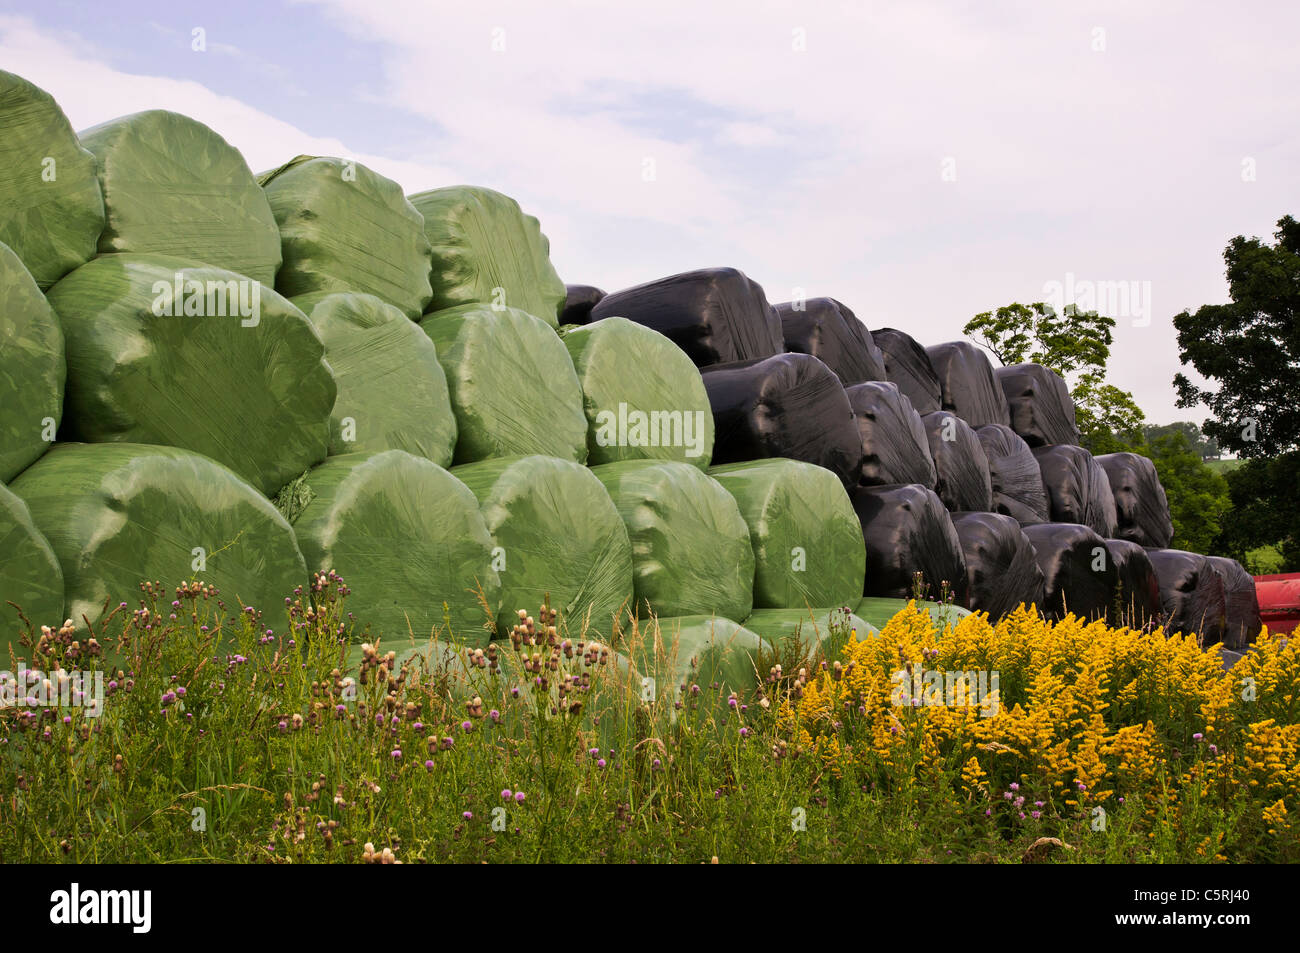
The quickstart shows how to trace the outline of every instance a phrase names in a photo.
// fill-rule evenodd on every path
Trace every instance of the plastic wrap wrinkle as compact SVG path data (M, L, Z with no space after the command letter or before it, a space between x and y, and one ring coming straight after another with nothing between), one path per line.
M892 327L872 330L872 340L882 353L887 379L897 384L901 392L907 396L919 414L926 415L941 409L942 393L940 382L926 350L908 334Z
M673 275L606 295L592 309L591 320L620 316L655 329L672 340L700 367L772 356L784 350L780 320L759 285L734 268L709 268Z
M784 354L768 358L703 368L703 378L713 412L715 428L714 464L778 457L800 460L830 469L848 487L858 484L862 467L861 440L847 395L835 374L813 356L798 354Z

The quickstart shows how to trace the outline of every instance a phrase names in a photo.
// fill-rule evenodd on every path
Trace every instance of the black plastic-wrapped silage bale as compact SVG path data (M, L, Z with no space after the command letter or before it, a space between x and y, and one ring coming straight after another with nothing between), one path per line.
M62 109L48 93L16 75L0 69L0 213L0 240L15 252L42 291L96 255L97 243L105 223L105 210L94 156L81 145Z
M669 276L606 295L591 310L590 321L617 315L652 328L670 338L700 367L772 356L785 350L780 320L758 284L735 268L710 268Z
M988 461L992 493L992 510L1014 517L1023 524L1044 523L1049 521L1049 508L1038 463L1028 445L1006 425L990 424L975 429Z
M986 512L951 513L953 525L960 540L967 573L968 591L967 606L974 612L987 612L991 620L995 622L1022 604L1041 606L1044 600L1044 576L1037 562L1036 551L1016 521L1009 516Z
M1232 649L1244 649L1256 640L1262 626L1260 608L1254 579L1239 562L1226 557L1208 556L1207 560L1223 579L1225 594L1226 630L1223 640L1226 647Z
M849 308L833 298L823 297L796 302L785 302L775 306L780 319L786 352L810 354L821 360L837 374L846 387L857 383L887 380L883 355L872 339L871 333Z
M967 341L954 341L928 347L926 351L941 385L942 407L955 413L976 429L987 424L1007 425L1010 421L1010 412L1002 389L995 377L989 360L977 346Z
M871 330L872 340L882 353L887 379L897 384L901 392L909 398L918 414L925 415L941 410L942 390L938 377L925 348L904 332L890 328Z
M1060 621L1068 613L1091 620L1105 617L1112 607L1117 583L1117 574L1104 539L1088 527L1079 524L1040 523L1022 526L1022 530L1034 548L1038 564L1044 576L1044 600L1040 608L1049 619Z
M1075 408L1064 379L1054 371L1039 364L1027 363L996 368L994 373L1008 404L1010 416L1010 426L1031 448L1056 444L1078 444L1080 438L1075 419Z
M772 357L702 368L702 374L715 423L714 465L777 457L800 460L832 470L848 488L858 484L862 470L861 440L849 400L837 376L818 359L804 354L780 354Z
M931 456L925 426L909 401L891 381L871 381L847 387L845 391L857 421L863 453L861 485L877 485L917 483L933 489L937 481L935 463Z
M1159 580L1165 633L1169 635L1198 633L1201 646L1208 646L1225 640L1227 611L1224 579L1206 556L1184 551L1162 548L1148 548L1147 553Z
M1066 444L1034 448L1032 452L1038 464L1052 522L1085 524L1104 537L1112 537L1115 533L1117 522L1115 503L1105 471L1085 448Z
M1154 568L1144 548L1130 540L1106 539L1105 543L1116 572L1117 584L1110 621L1114 627L1126 626L1140 628L1153 623L1159 625L1162 615L1159 582Z
M591 311L607 294L595 285L566 285L566 298L559 319L560 325L584 325L591 322Z
M992 489L989 462L982 443L974 430L963 419L948 411L936 411L921 418L926 433L929 450L936 469L936 492L948 510L966 512L991 511L993 507Z
M1130 540L1146 547L1167 547L1172 540L1174 531L1165 492L1159 481L1154 463L1148 458L1129 452L1120 452L1097 457L1096 461L1106 473L1116 506L1117 516L1116 537Z
M922 595L927 598L941 598L945 587L959 604L965 604L967 593L966 569L960 540L947 511L935 493L924 486L912 484L877 487L856 487L849 492L862 529L867 552L864 595L906 599L914 596L915 574L920 573L927 592Z

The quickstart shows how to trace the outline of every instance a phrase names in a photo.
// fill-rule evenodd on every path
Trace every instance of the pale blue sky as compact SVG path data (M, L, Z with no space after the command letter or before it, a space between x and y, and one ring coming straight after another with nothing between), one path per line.
M1179 367L1170 318L1182 308L1226 300L1221 251L1233 234L1270 235L1277 217L1300 213L1300 71L1294 45L1300 24L1295 5L1183 3L903 3L662 0L656 3L379 0L76 3L65 0L0 0L0 64L54 93L78 129L143 108L173 108L206 122L243 151L256 172L302 152L351 156L400 181L408 192L465 181L505 190L540 218L562 278L613 289L675 271L723 263L742 268L780 302L801 289L842 299L870 326L900 326L927 344L956 338L970 315L1013 301L1042 300L1051 284L1134 282L1140 299L1120 319L1110 377L1133 392L1154 422L1202 415L1174 409L1170 380ZM191 49L194 28L205 30L206 52Z

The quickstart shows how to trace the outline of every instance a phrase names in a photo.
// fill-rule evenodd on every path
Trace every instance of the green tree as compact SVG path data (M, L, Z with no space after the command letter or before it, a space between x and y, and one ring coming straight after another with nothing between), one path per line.
M1228 476L1234 512L1217 545L1240 560L1248 550L1276 543L1286 569L1300 569L1300 242L1300 223L1288 215L1278 220L1274 245L1257 238L1233 237L1224 252L1230 304L1204 306L1175 316L1181 361L1207 380L1207 386L1198 386L1181 372L1174 379L1181 407L1204 404L1214 416L1201 426L1204 432L1247 461Z
M1300 571L1300 468L1300 453L1293 452L1266 460L1250 460L1226 475L1233 511L1215 544L1215 551L1239 560L1249 566L1259 563L1259 557L1251 555L1252 551L1275 546L1281 562L1270 566L1256 565L1251 572L1275 571L1280 572Z
M1055 371L1068 381L1082 444L1095 454L1137 449L1144 444L1141 428L1145 416L1130 393L1105 382L1105 367L1113 340L1114 319L1091 311L1080 311L1069 305L1059 314L1049 305L1039 302L1028 305L1016 303L976 315L963 327L963 333L992 353L1003 365L1038 363Z
M1300 449L1300 274L1300 224L1288 215L1278 221L1275 245L1237 235L1224 251L1231 304L1202 306L1193 313L1185 310L1173 319L1182 361L1208 380L1218 382L1216 391L1197 386L1181 372L1174 377L1181 407L1206 406L1215 417L1202 425L1203 431L1243 458L1266 458Z
M1155 464L1159 479L1166 492L1175 533L1174 546L1199 553L1215 553L1225 518L1232 508L1228 481L1204 463L1196 444L1185 430L1173 426L1150 429L1160 431L1147 444L1143 451Z
M1203 459L1210 458L1217 458L1222 454L1215 438L1208 438L1203 435L1197 424L1189 421L1180 421L1171 424L1163 425L1144 425L1142 429L1144 439L1149 444L1158 437L1177 431L1185 433L1191 445Z

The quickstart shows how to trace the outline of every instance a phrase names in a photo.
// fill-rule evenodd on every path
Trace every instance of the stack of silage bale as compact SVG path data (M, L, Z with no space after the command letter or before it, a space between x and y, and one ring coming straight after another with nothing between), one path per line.
M1209 617L1215 579L1223 583L1222 635L1243 645L1258 627L1249 577L1231 560L1192 564L1173 555L1167 505L1150 461L1124 453L1094 460L1081 448L1065 381L1037 364L998 369L966 341L925 348L899 329L868 330L847 305L828 296L770 305L762 288L737 268L704 268L612 292L560 281L539 223L505 194L457 185L406 196L398 184L349 159L300 156L258 177L215 129L159 109L112 120L76 136L54 100L22 79L0 72L0 336L11 359L0 380L0 535L21 558L0 558L0 587L52 624L73 613L92 617L143 579L213 581L235 601L270 604L325 568L347 576L355 615L383 637L424 639L450 617L452 638L478 644L545 600L602 636L616 637L631 613L662 615L696 664L712 658L738 683L751 679L758 649L869 622L840 611L913 594L915 583L996 615L1023 601L1096 616L1122 603L1149 616L1161 591L1171 618Z

